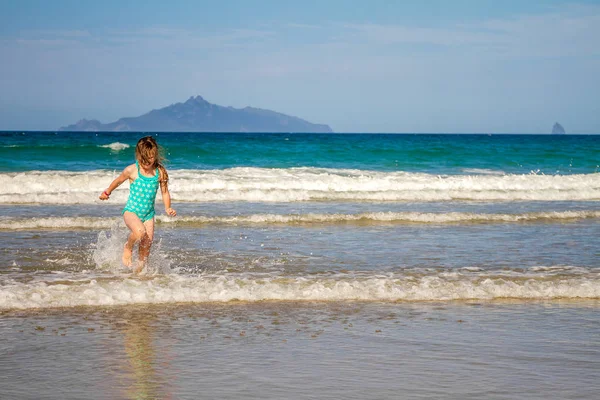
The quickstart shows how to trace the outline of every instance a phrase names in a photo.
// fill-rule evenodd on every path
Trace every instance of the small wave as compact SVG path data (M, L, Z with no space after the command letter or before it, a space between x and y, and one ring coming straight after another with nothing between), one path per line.
M108 148L112 150L113 151L120 151L126 149L130 147L130 145L123 143L118 142L114 142L106 145L101 145L98 147L104 148Z
M251 302L266 301L404 301L412 302L431 301L519 299L524 300L579 299L600 299L600 277L588 269L587 273L562 274L554 275L546 273L503 274L464 272L421 274L392 274L385 276L369 274L338 274L324 277L306 276L286 276L230 274L193 276L171 275L153 277L146 279L127 278L79 280L69 282L64 279L57 282L8 282L0 286L0 309L23 309L86 306L108 306L134 304L197 303L241 301Z
M186 216L178 217L156 216L159 225L175 226L228 225L266 225L283 224L287 225L306 224L364 223L421 224L494 223L518 223L551 222L600 218L600 211L589 210L579 211L560 211L537 212L518 214L497 214L452 212L448 213L392 212L374 212L351 214L327 213L287 214L257 214L230 216ZM122 220L117 217L106 218L100 217L36 217L32 218L0 218L0 230L27 230L48 229L63 230L86 229L103 229L110 228Z
M206 216L173 218L160 216L158 220L160 224L187 225L220 224L230 225L271 224L324 224L347 223L361 223L426 224L486 223L515 223L538 222L552 222L570 220L576 220L592 218L600 218L600 211L586 210L587 211L538 212L519 214L496 214L452 212L448 213L393 212L375 212L351 214L320 214L316 213L300 214L260 214L233 216Z
M80 217L36 217L32 218L4 218L0 219L0 230L27 230L50 229L56 230L91 229L101 229L110 228L116 223L122 219L118 218L81 217Z

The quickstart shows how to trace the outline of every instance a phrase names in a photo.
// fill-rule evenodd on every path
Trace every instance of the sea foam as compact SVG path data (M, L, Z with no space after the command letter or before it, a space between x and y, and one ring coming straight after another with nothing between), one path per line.
M285 276L264 274L256 275L225 273L194 276L173 274L157 276L145 279L116 277L111 279L95 279L71 281L34 281L25 283L16 281L4 282L0 287L0 309L24 309L85 306L109 306L135 304L200 303L240 301L252 302L267 301L427 301L484 300L514 299L521 300L586 299L600 299L600 278L597 273L587 270L565 268L559 273L532 271L517 273L472 272L467 269L445 272L382 274L362 273L348 274Z
M351 214L331 213L283 214L256 214L229 216L192 216L170 217L160 215L156 217L157 224L174 227L190 227L206 225L265 225L282 224L286 225L307 224L366 223L376 224L381 223L404 224L436 224L477 223L481 224L504 223L551 222L600 218L600 210L580 210L578 211L560 211L534 212L518 214L473 213L461 212L437 213L405 212L371 212ZM123 222L120 217L53 217L7 218L0 218L0 230L27 230L50 229L56 230L103 229L110 228Z
M104 148L108 148L112 150L113 151L120 151L126 149L130 147L130 145L123 143L118 142L114 142L106 145L101 145L98 147Z
M524 200L529 201L579 201L600 200L600 173L572 175L438 175L418 173L310 168L282 169L248 168L234 168L223 170L170 170L170 189L173 200L181 202L230 201L271 202L327 201L453 201L457 200L496 201ZM19 203L70 204L99 202L98 196L120 172L113 171L69 172L65 171L33 171L22 173L0 173L0 204ZM125 203L128 194L127 183L112 193L111 202Z

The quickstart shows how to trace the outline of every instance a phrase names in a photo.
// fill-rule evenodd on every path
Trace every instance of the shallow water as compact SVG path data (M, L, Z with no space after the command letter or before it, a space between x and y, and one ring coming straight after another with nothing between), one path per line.
M170 186L178 218L165 217L158 201L156 238L147 268L137 277L121 264L122 245L128 232L120 216L128 191L125 184L105 203L96 197L131 159L137 134L0 133L0 385L0 398L136 399L147 398L320 398L413 398L496 399L599 398L600 327L597 316L600 304L600 176L598 166L600 136L346 135L158 135L169 156Z

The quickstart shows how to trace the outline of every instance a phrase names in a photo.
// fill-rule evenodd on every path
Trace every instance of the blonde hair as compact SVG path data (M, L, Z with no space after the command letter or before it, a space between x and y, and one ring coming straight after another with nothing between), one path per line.
M152 136L147 136L140 139L137 143L135 150L135 157L138 162L147 165L151 159L154 159L152 167L153 169L158 168L162 174L161 184L167 184L169 179L168 174L163 165L165 160L162 147L160 147Z

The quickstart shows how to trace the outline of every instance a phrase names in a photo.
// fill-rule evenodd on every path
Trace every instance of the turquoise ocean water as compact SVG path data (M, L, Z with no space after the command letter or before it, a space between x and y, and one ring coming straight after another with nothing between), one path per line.
M598 148L600 139L594 135L508 135L404 134L300 134L210 133L159 133L154 135L167 150L168 164L171 169L184 169L201 170L243 167L270 168L291 168L304 167L393 172L419 172L431 174L468 174L474 169L495 171L510 174L544 173L550 175L590 174L599 171ZM121 169L130 163L136 141L142 133L43 132L0 132L0 172L43 170L85 171Z
M0 398L38 398L42 390L51 398L196 398L200 391L207 398L596 398L600 390L600 320L600 135L290 134L153 133L165 151L176 218L165 217L160 199L157 205L157 232L149 266L140 276L133 276L119 262L127 231L120 216L129 190L126 182L104 203L97 197L133 158L135 143L145 133L33 132L0 132L0 335L0 373L7 378L0 386Z

